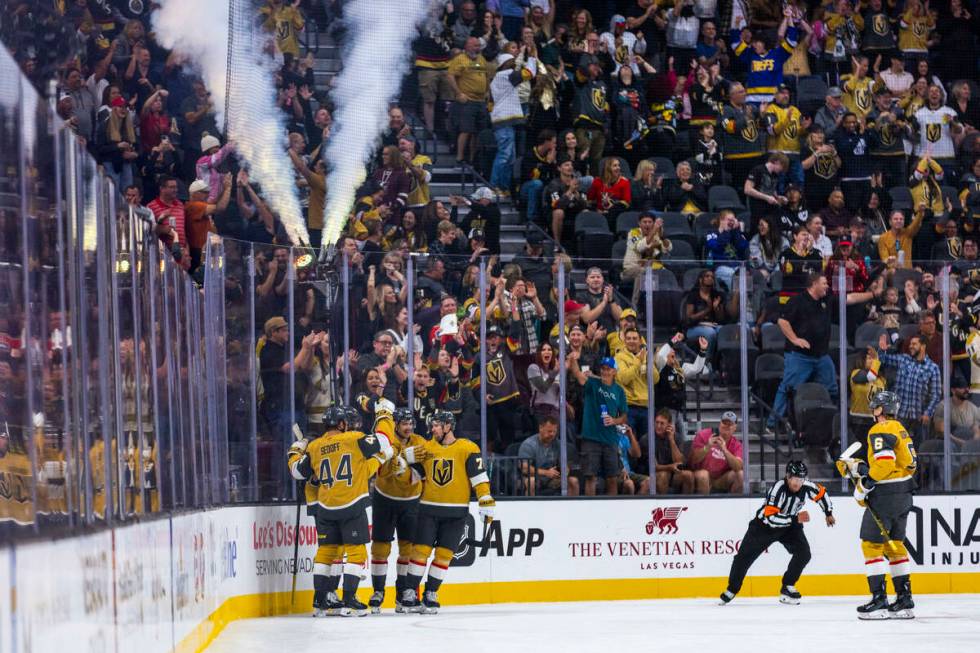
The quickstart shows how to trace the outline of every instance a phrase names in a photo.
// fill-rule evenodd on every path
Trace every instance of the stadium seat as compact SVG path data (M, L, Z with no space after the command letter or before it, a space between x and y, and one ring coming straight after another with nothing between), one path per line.
M676 179L676 172L674 164L670 158L656 156L648 158L650 161L656 164L656 169L655 176L662 176L666 180Z
M753 388L756 394L767 405L772 406L784 372L784 359L782 353L762 352L755 361Z
M798 78L796 93L796 105L804 115L812 115L817 111L825 104L828 87L824 79L820 76L814 75L802 76Z
M962 208L958 192L954 187L944 185L940 188L944 199L944 201L948 199L954 211Z
M580 258L586 266L597 266L607 272L615 265L622 268L622 260L615 262L611 260L613 240L613 236L607 229L601 230L588 228L582 231L576 231L577 245L577 251Z
M785 350L786 338L781 329L775 324L767 323L762 326L761 333L761 337L762 351L767 352L781 352Z
M693 289L697 281L698 276L707 268L701 267L694 267L696 268L686 269L683 275L682 282L682 290L689 291Z
M575 217L575 233L577 235L585 231L602 232L611 235L607 220L603 215L594 211L583 211Z
M659 216L663 219L664 225L664 234L669 237L681 234L689 234L693 235L693 231L689 220L686 214L675 212L666 212Z
M709 208L711 212L716 212L722 209L731 209L744 210L745 208L736 189L730 186L722 185L716 185L709 188L708 196Z
M717 230L716 217L713 213L703 213L696 215L693 221L693 231L699 242L704 240L708 234L712 233Z
M858 327L855 333L855 348L859 350L865 350L868 346L877 347L880 335L887 331L880 325L873 322L865 322Z
M831 400L828 390L823 385L816 383L803 383L796 387L793 400L793 411L795 423L799 438L805 446L825 447L829 445L832 440L833 432L833 420L838 411L836 406Z
M899 331L899 335L900 339L904 342L919 332L919 328L918 324L912 323L914 324L905 324L900 326Z
M685 240L675 239L672 242L672 249L669 255L664 257L665 263L670 267L677 269L685 269L692 265L697 265L699 261L691 244Z
M929 491L940 491L944 488L943 477L943 463L944 443L942 439L930 439L922 441L916 448L919 462L917 473L919 489Z
M638 220L641 213L637 211L626 211L618 215L616 222L616 235L620 237L626 236L631 229L638 227Z
M720 360L720 370L727 384L736 386L740 383L741 363L741 351L743 328L738 324L727 324L721 326L718 332L716 346ZM750 337L745 340L748 357L748 375L750 384L754 376L755 362L759 354L758 348Z
M681 290L680 286L674 273L667 269L657 269L652 271L656 291Z
M697 252L700 246L700 242L693 234L687 233L677 233L673 234L664 234L671 241L672 246L679 242L683 242L688 244L694 252Z
M889 189L889 193L892 199L892 208L897 210L910 211L913 205L913 202L910 190L904 186L896 186Z

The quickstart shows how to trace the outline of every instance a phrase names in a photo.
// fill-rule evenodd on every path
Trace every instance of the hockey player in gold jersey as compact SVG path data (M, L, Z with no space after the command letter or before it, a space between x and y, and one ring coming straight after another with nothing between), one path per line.
M464 536L471 487L478 498L480 515L486 524L492 521L495 502L490 493L489 480L482 455L478 446L470 440L455 438L455 416L449 411L437 410L430 419L431 441L426 442L425 448L432 458L412 466L425 478L420 501L420 509L413 550L402 595L402 605L406 610L432 614L438 612L437 592L446 575L452 559ZM416 592L434 548L435 556L429 568L422 600L418 600Z
M904 543L907 519L912 506L913 478L917 464L917 456L911 437L896 417L900 406L897 394L882 390L871 399L870 406L876 422L868 432L867 462L850 457L853 447L844 453L837 464L839 471L855 480L854 498L866 508L860 530L867 578L872 597L871 601L857 608L859 619L911 619L914 606L911 593L909 555ZM890 572L897 596L894 603L888 604L885 581L886 572Z
M396 612L403 612L400 601L411 556L422 488L421 476L418 471L407 467L409 463L423 464L431 455L425 448L426 439L414 432L415 424L413 411L409 408L397 408L392 416L382 413L375 425L375 430L384 433L389 439L395 452L394 457L383 466L377 475L372 502L372 524L371 569L373 592L369 602L372 613L379 614L384 597L391 543L397 530L398 544L396 587ZM406 462L399 461L398 455Z
M343 568L343 606L340 611L341 616L364 616L368 608L357 600L356 593L367 559L366 545L369 535L366 508L370 501L368 492L369 480L393 454L389 440L382 434L347 430L347 415L342 407L330 407L324 414L325 433L309 443L302 455L290 467L293 477L301 479L315 479L317 486L316 520L319 546L315 561L315 576L314 603L318 616L327 614L328 600L334 600L322 579L326 564L335 564L346 550L347 558ZM317 588L318 574L322 580Z

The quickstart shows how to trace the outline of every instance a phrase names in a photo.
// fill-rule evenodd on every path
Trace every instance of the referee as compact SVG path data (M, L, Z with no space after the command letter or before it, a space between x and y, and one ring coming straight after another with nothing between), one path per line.
M801 596L794 586L811 557L809 545L801 525L809 520L808 512L802 510L805 501L808 497L819 504L825 515L827 526L833 526L836 521L832 513L832 505L824 487L807 479L807 467L802 461L791 461L787 464L784 479L776 482L768 491L765 504L751 521L732 564L727 589L720 596L722 606L730 603L740 589L748 569L769 546L778 541L783 545L792 556L787 569L782 578L780 601L786 604L799 604Z

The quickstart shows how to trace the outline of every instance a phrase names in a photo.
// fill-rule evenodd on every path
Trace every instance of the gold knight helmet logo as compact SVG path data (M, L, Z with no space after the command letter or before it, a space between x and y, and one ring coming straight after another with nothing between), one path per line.
M743 139L750 142L754 142L757 139L758 133L755 121L754 120L750 120L746 122L746 126L742 129L740 133Z
M887 19L885 14L879 13L874 16L872 26L874 33L880 36L885 36L888 31Z
M937 123L934 123L926 125L926 137L929 142L933 143L938 142L941 136L941 124Z
M432 480L435 484L443 487L447 485L452 481L454 473L454 461L451 459L437 459L433 461L432 470L433 468Z
M500 385L506 380L506 372L502 363L498 357L493 360L488 362L487 369L487 374L488 382L493 385Z

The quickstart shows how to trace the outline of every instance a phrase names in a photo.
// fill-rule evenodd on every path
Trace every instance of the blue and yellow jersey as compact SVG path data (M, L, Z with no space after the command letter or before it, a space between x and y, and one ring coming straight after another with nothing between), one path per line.
M793 53L796 43L796 33L795 28L790 28L778 46L761 55L757 54L750 44L743 42L736 35L733 44L733 50L746 66L748 70L745 82L747 101L752 102L771 101L773 96L783 79L783 65Z

